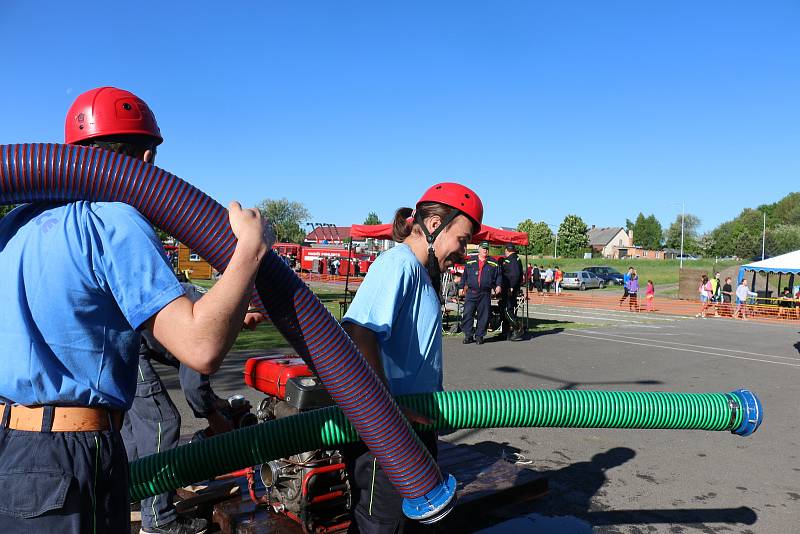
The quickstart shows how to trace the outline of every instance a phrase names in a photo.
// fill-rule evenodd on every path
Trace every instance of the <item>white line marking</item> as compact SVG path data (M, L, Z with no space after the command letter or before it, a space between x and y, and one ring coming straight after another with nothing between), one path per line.
M725 348L723 347L705 346L664 340L653 340L645 338L640 338L622 334L617 334L610 332L606 332L586 330L584 332L593 334L623 337L634 340L671 344L689 347L738 353L757 356L790 360L795 361L800 361L800 358L794 357L790 357L746 351Z
M603 320L619 322L634 323L640 324L636 321L615 318L596 316L577 315L571 314L564 314L548 313L544 312L534 311L533 313L536 315L554 316L561 317L568 317L585 319L598 321Z
M671 318L655 316L646 312L637 312L645 315L640 315L635 312L620 310L615 310L599 308L585 308L570 306L564 306L544 305L543 307L548 311L564 311L582 313L611 314L610 315L622 317L641 317L653 321L661 321L674 322L675 318L669 317Z
M605 337L589 336L565 332L561 332L560 335L564 335L589 339L611 341L615 342L656 348L669 349L679 351L696 353L735 359L746 360L795 367L800 367L800 364L796 364L785 362L778 362L725 354L702 351L678 347L674 347L654 344L641 343Z

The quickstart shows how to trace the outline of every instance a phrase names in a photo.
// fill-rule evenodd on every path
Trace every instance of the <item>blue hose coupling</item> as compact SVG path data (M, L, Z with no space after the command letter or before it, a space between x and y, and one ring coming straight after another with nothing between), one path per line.
M731 432L741 436L748 436L756 431L762 423L763 417L763 409L760 400L750 391L746 389L739 389L730 393L738 399L743 411L742 421L738 428L731 430Z
M453 508L455 502L456 484L456 480L451 474L447 474L444 481L422 496L414 498L404 498L402 508L404 513L408 518L419 521L424 524L432 524L444 518Z

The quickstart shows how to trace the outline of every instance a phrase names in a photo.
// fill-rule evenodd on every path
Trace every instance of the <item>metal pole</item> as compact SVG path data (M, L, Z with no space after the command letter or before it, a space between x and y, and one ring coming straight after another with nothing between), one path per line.
M763 261L765 258L765 239L766 217L766 212L764 212L763 215L763 219L762 240L762 249L761 260Z
M555 237L554 255L554 259L557 259L557 254L558 236L558 232L556 232Z
M681 248L680 255L680 270L683 266L684 254L684 232L685 210L685 202L682 202L681 223L681 241L680 250Z

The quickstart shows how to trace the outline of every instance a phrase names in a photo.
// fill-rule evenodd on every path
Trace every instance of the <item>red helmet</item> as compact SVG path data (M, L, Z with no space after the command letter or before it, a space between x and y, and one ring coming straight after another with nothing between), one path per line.
M65 124L65 143L72 144L95 138L116 135L143 135L156 139L159 145L163 140L154 115L146 103L131 92L112 87L100 87L83 93L76 98L68 112Z
M437 184L429 188L418 201L417 206L424 202L436 202L457 209L468 217L479 226L482 224L483 210L482 201L475 192L463 185L456 183L445 182Z

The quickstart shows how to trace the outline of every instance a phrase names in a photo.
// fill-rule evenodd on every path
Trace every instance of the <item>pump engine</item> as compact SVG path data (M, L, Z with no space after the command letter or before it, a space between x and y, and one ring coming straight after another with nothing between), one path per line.
M267 489L266 500L275 512L282 513L300 523L310 532L333 532L348 528L347 516L351 503L350 488L341 452L337 450L314 450L268 462L260 466L261 479ZM331 405L333 402L321 382L300 357L278 354L250 358L245 365L245 381L248 386L267 394L258 407L257 416L260 422L295 415L301 412Z

